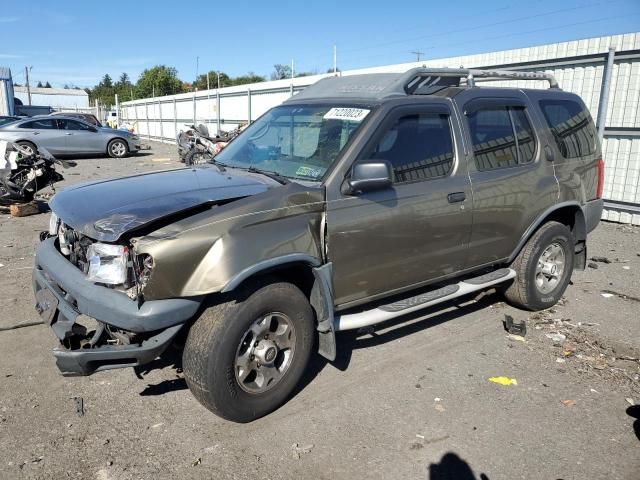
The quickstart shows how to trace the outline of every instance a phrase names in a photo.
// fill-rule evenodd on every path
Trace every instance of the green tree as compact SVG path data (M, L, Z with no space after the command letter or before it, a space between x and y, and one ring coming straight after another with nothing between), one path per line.
M152 95L159 96L170 95L182 92L182 82L177 75L177 70L173 67L168 67L164 65L159 65L144 70L137 81L135 91L138 98L152 97Z
M199 75L191 85L192 89L203 90L207 90L207 73ZM211 70L208 72L209 76L209 84L211 89L217 88L218 82L218 72L214 70ZM225 87L233 85L231 78L227 74L223 72L219 72L220 78L220 88Z
M258 75L253 72L249 72L245 75L239 76L232 79L234 85L241 85L266 81L265 77Z
M38 81L37 86L36 84L36 88L43 88L43 85L41 81Z
M133 85L127 73L123 72L114 86L115 93L117 93L119 97L120 101L129 100L133 100Z
M50 83L47 81L44 86L44 88L52 88Z
M291 77L291 68L289 65L277 64L274 67L274 71L271 75L271 80L279 80L289 78Z

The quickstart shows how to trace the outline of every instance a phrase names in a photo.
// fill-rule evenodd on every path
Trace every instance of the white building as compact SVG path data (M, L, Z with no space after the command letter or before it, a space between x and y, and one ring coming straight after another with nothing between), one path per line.
M45 88L31 87L31 105L44 106L48 106L58 110L66 110L85 109L89 108L89 96L84 90L74 89ZM14 97L24 105L29 105L29 100L26 86L14 86Z

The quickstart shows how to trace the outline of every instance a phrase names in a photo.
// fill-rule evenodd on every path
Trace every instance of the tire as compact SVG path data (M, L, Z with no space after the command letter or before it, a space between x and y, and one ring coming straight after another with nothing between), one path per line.
M128 147L127 142L121 139L114 139L109 142L107 149L107 153L110 157L115 158L123 158L128 155L129 151Z
M19 145L24 148L29 150L34 153L37 153L37 146L31 142L27 141L20 141L15 144Z
M236 299L208 308L190 329L183 353L183 369L186 381L192 393L201 404L214 413L228 420L241 423L249 422L270 413L285 403L303 375L311 354L315 336L313 311L305 295L293 284L281 282L255 284L240 291ZM282 330L281 315L289 323L287 329ZM256 334L264 325L275 326L260 333ZM277 347L287 343L291 344L288 349ZM270 318L265 322L259 324L261 318ZM282 368L282 372L275 374L277 368ZM277 353L270 349L275 344ZM272 381L265 380L273 374ZM246 369L240 366L250 364Z
M184 160L185 165L189 166L192 165L203 164L214 157L207 151L201 151L197 149L193 148L185 155Z
M534 311L550 308L560 300L568 285L573 271L575 242L568 227L558 222L552 221L546 223L536 231L513 262L511 268L515 270L517 275L510 286L504 292L507 301L514 306Z

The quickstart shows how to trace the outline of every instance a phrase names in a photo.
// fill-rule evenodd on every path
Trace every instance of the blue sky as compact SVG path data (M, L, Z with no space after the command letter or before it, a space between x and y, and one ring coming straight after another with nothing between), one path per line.
M67 83L83 87L94 85L106 72L115 78L125 71L135 80L143 69L158 64L175 65L182 80L193 81L197 71L220 70L234 76L251 71L268 76L276 63L289 64L294 58L297 71L325 71L332 66L332 47L337 44L339 69L347 69L412 61L417 57L411 51L424 51L424 58L437 58L522 47L597 36L640 31L640 0L542 0L450 1L408 0L397 2L375 0L361 1L306 1L219 2L192 0L183 2L137 1L77 1L3 0L0 6L0 65L10 67L18 84L24 82L24 65L30 65L32 82L49 81L56 87Z

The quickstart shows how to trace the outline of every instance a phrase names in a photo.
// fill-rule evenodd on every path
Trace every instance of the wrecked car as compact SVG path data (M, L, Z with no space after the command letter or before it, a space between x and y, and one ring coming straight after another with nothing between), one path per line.
M590 115L579 96L561 91L552 75L542 73L420 68L403 73L334 77L321 80L256 120L207 165L139 175L71 187L53 197L49 236L38 245L33 278L37 308L61 343L53 352L63 374L89 375L103 370L141 365L156 359L173 341L184 337L183 370L189 389L204 406L225 419L248 422L281 407L300 380L314 350L331 361L336 357L335 332L375 325L488 288L497 287L513 305L532 310L549 308L561 298L575 268L585 268L587 235L598 224L602 210L603 165L599 141ZM550 89L477 88L476 79L548 80Z

